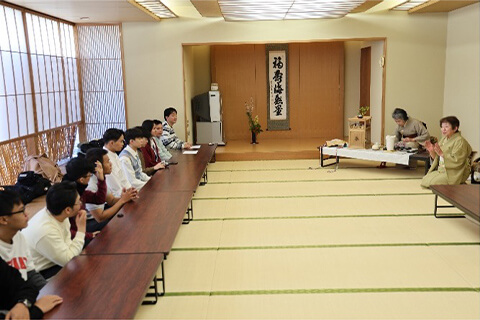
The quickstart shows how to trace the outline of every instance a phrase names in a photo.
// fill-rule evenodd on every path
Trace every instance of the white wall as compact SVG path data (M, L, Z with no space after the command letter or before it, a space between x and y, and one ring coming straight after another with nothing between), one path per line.
M474 151L480 151L480 81L480 25L479 21L480 13L480 4L476 4L450 12L448 16L447 48L446 52L445 85L443 111L443 116L454 115L460 119L460 129L463 136L469 141Z
M377 142L382 143L382 135L381 131L382 123L382 100L383 78L383 69L379 62L384 55L384 41L369 41L363 43L362 47L371 47L371 65L370 96L370 115L372 116L371 127L371 142L373 143ZM388 117L386 117L385 121L393 121ZM387 112L390 109L386 107ZM391 132L387 132L385 134L389 133Z
M419 117L430 123L436 121L442 115L447 18L447 14L432 14L410 15L404 12L395 12L386 10L391 1L387 0L377 6L379 11L371 13L352 14L341 19L231 23L219 18L203 19L189 19L181 18L149 23L124 23L123 30L129 124L133 125L159 114L167 105L173 105L179 108L179 117L177 131L181 137L185 127L184 116L185 111L183 85L182 44L223 43L254 43L304 41L339 39L357 39L377 37L387 37L386 74L386 115L397 106L404 106L409 110L419 110ZM386 121L386 133L394 130L394 121Z
M202 46L193 46L194 72L194 89L193 96L195 96L206 92L210 90L211 81L210 58L210 46L204 45Z
M186 137L186 141L193 142L193 129L191 105L191 99L194 95L195 86L194 47L185 47L183 53L183 57L184 65L183 69L184 75L184 95L185 99L184 104L185 108L181 105L175 106L178 112L178 116L177 123L180 123L180 119L185 124L185 128L178 125L175 126L175 131L179 136ZM180 110L186 110L184 112Z
M362 41L347 41L345 44L345 84L344 107L344 136L348 138L349 133L348 118L356 116L358 114L360 97L360 68Z

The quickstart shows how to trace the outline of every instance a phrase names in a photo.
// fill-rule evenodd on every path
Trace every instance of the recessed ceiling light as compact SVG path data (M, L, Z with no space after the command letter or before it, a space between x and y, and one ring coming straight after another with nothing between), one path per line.
M305 19L330 18L339 18L344 16L357 7L366 1L364 0L271 0L218 0L224 18L228 21L272 20Z
M423 3L430 1L428 0L408 0L392 8L391 10L402 11L407 11L420 5L425 4Z
M140 9L150 15L157 20L165 18L173 18L177 17L172 11L159 0L129 0L127 1Z
M85 20L90 20L90 17L80 17L80 20L84 21Z

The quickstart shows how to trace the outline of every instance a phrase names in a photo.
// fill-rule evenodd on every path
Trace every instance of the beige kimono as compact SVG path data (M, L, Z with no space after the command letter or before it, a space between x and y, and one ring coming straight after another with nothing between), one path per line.
M403 137L415 138L417 143L413 147L418 147L418 143L423 145L426 140L430 137L429 133L425 127L422 122L416 119L409 117L409 119L405 122L404 126L397 126L395 133L397 141L401 141Z
M427 188L431 185L444 184L452 185L464 183L470 174L470 157L472 149L468 142L461 136L460 132L457 132L448 139L444 137L439 141L439 145L443 152L444 165L441 165L440 158L437 154L428 173L423 177L421 185Z

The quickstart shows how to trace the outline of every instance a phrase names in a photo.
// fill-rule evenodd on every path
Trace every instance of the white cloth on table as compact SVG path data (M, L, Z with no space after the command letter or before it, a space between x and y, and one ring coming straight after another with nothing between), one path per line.
M323 153L324 155L328 155L342 157L358 159L365 160L385 162L407 165L409 164L409 160L411 153L400 151L378 151L370 149L358 149L344 148L326 147L322 147Z

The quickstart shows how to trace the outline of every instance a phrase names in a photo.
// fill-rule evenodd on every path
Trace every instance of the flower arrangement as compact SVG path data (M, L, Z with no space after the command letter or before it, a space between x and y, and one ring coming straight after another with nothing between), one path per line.
M257 135L261 132L263 132L260 125L258 115L252 118L252 114L254 109L254 104L252 96L249 101L245 102L246 114L248 118L249 126L250 131L254 134Z
M362 106L360 107L359 108L359 112L357 117L359 118L363 118L367 113L369 109L369 106Z

